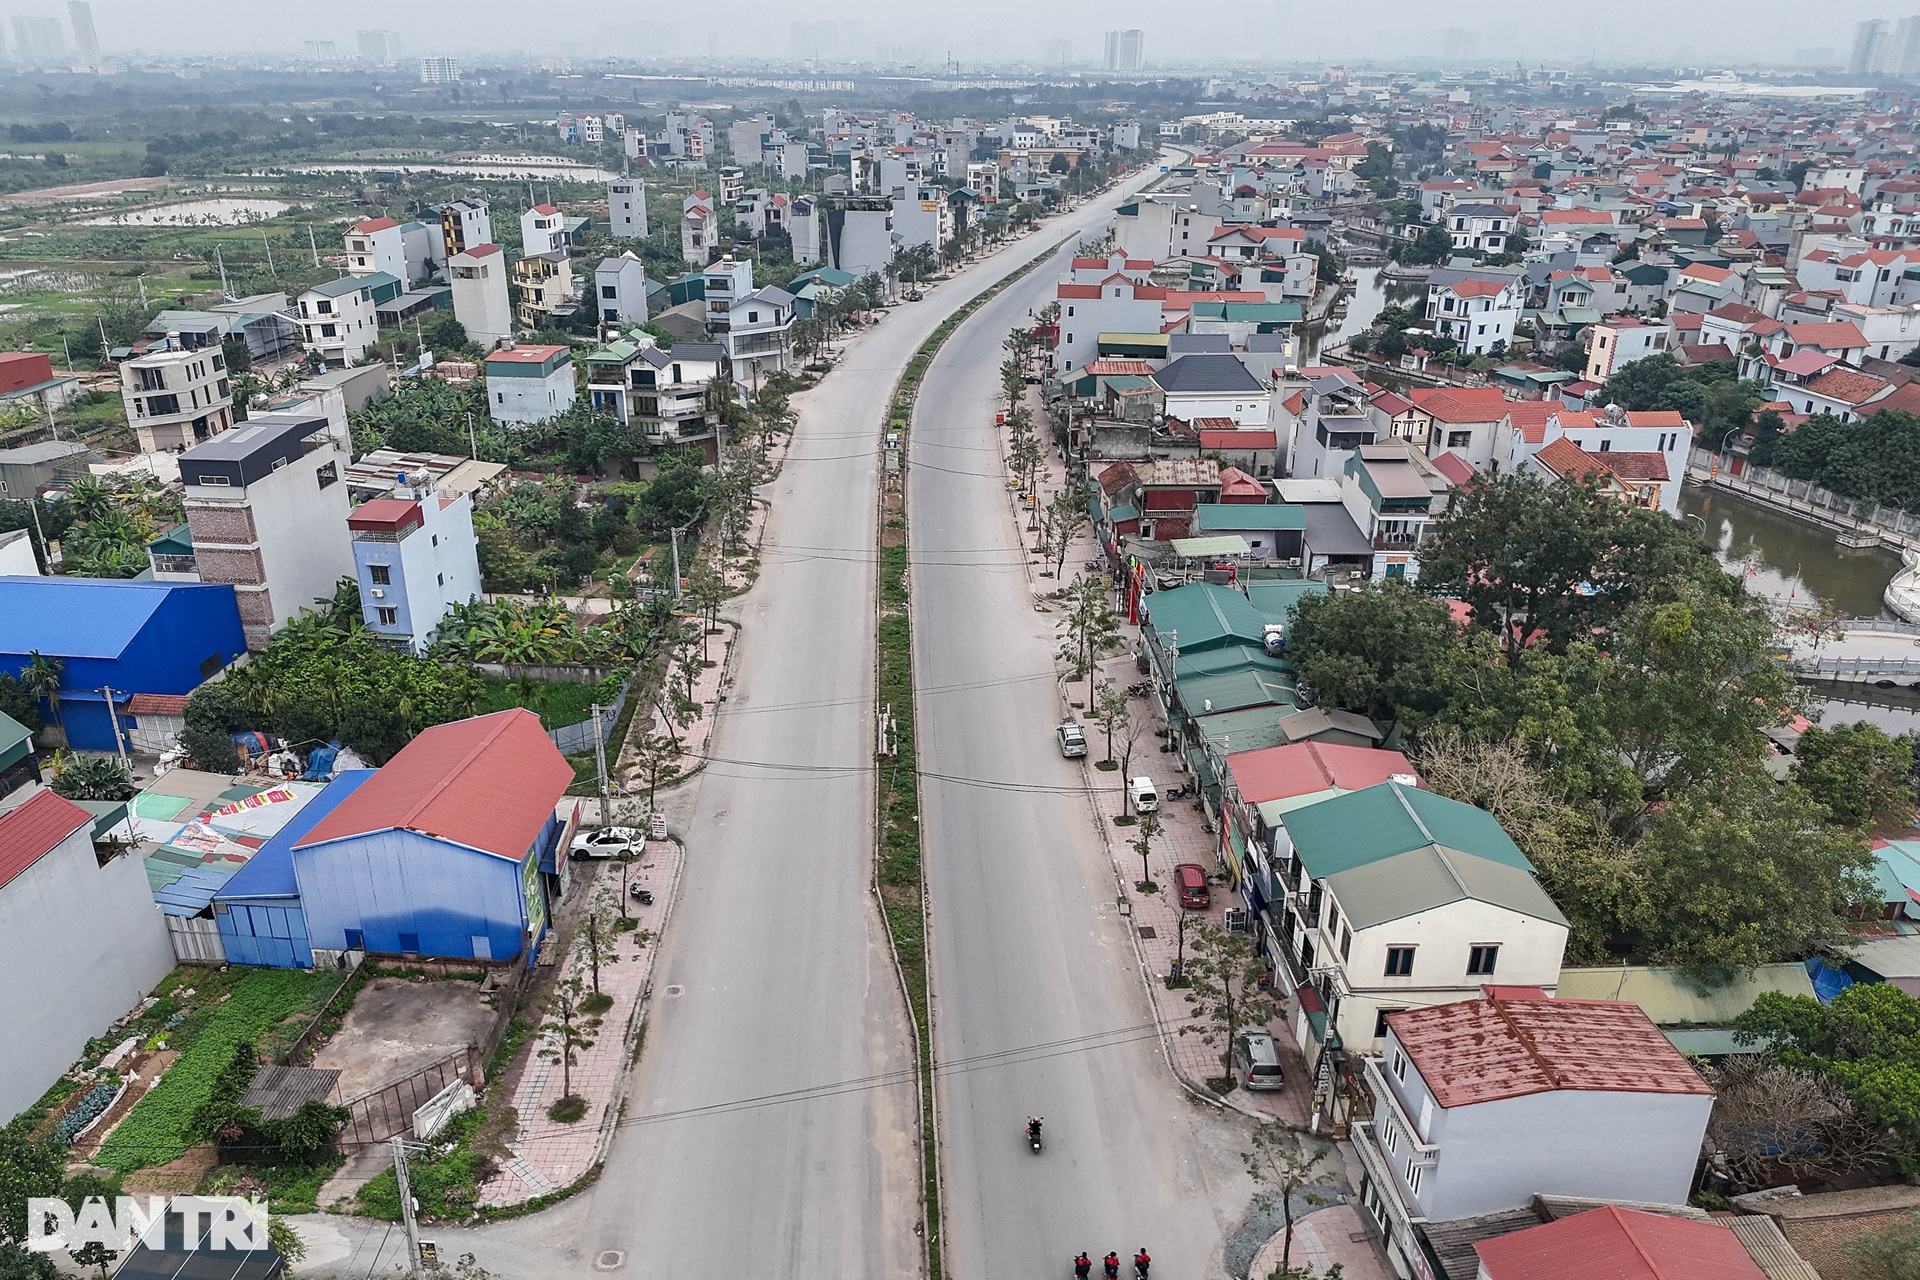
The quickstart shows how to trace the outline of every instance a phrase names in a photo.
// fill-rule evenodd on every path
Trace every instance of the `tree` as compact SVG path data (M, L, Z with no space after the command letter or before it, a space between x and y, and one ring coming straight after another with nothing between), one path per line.
M600 997L600 969L603 964L611 966L619 962L616 939L617 935L608 932L602 925L599 910L592 910L587 913L584 932L580 940L591 977L591 986L595 997Z
M65 737L60 698L65 665L62 659L44 657L38 650L30 651L28 667L21 674L21 682L34 697L45 702L52 716L56 731L64 745Z
M1828 728L1813 725L1804 731L1796 745L1794 780L1829 811L1835 820L1857 828L1886 824L1911 825L1916 799L1909 779L1914 766L1913 741L1906 736L1894 737L1865 721Z
M118 801L131 799L137 792L131 776L118 759L111 757L84 757L64 754L57 760L57 772L49 786L51 790L69 800Z
M1331 1190L1309 1190L1317 1168L1332 1149L1321 1145L1309 1150L1281 1124L1270 1122L1257 1125L1251 1135L1253 1149L1242 1154L1249 1174L1259 1188L1254 1203L1263 1213L1279 1208L1284 1218L1281 1264L1275 1276L1292 1277L1291 1252L1293 1243L1296 1199L1315 1206L1336 1203L1339 1195Z
M1843 1085L1830 1075L1790 1068L1763 1052L1727 1055L1712 1068L1709 1078L1716 1095L1707 1138L1724 1161L1727 1173L1745 1190L1772 1186L1782 1165L1795 1180L1829 1181L1863 1170L1876 1170L1890 1163L1899 1149L1890 1132L1867 1121L1854 1106Z
M571 1067L577 1063L577 1053L593 1046L594 1042L580 1023L583 984L578 976L569 976L556 982L554 990L546 1005L547 1019L542 1027L543 1045L538 1056L549 1061L559 1061L563 1070L563 1103L575 1097L571 1089Z
M1270 989L1262 989L1259 980L1268 969L1264 958L1255 948L1250 933L1226 930L1208 922L1194 925L1191 953L1180 973L1195 1020L1182 1026L1181 1034L1200 1034L1221 1044L1222 1076L1230 1076L1230 1052L1234 1037L1242 1026L1265 1024L1281 1014L1281 1005Z
M1459 634L1446 603L1416 591L1397 578L1351 591L1302 595L1294 604L1287 636L1287 656L1301 682L1311 687L1322 702L1374 718L1391 718L1407 711L1429 712L1438 708L1435 674Z
M1114 741L1116 730L1126 726L1130 719L1130 699L1124 690L1110 682L1103 682L1099 687L1090 711L1091 717L1105 735L1106 749L1103 763L1114 764Z
M28 1233L28 1199L58 1196L63 1177L63 1158L60 1150L52 1145L36 1141L13 1129L0 1127L0 1246L23 1243Z
M1900 1140L1900 1163L1909 1176L1920 1164L1920 1003L1889 983L1858 983L1844 990L1825 1006L1814 997L1765 992L1734 1023L1740 1041L1762 1047L1787 1068L1829 1076L1844 1086L1849 1100L1869 1124L1892 1131Z
M696 561L688 573L684 597L697 613L701 628L701 656L703 663L707 657L707 637L715 630L718 611L730 597L731 592L723 575L705 556Z
M62 1275L49 1254L31 1251L20 1245L12 1243L0 1243L0 1280L61 1280Z
M1452 255L1453 247L1451 235L1443 226L1427 226L1411 243L1404 242L1395 246L1394 256L1397 261L1413 264L1430 264L1442 262Z
M1084 574L1054 593L1053 598L1065 607L1055 627L1059 640L1058 656L1070 667L1070 680L1087 679L1089 701L1093 692L1093 678L1102 657L1120 642L1119 619L1110 605L1106 587L1096 578Z
M656 809L656 792L661 785L668 785L678 777L680 772L679 759L681 752L678 742L672 737L649 732L629 748L647 788L647 806L650 813Z
M1883 1228L1860 1235L1844 1244L1843 1249L1852 1266L1850 1274L1860 1280L1920 1280L1920 1212L1910 1211Z
M38 731L43 723L38 707L38 701L22 683L10 673L0 673L0 713L9 716L31 732Z
M1154 892L1157 887L1151 876L1149 861L1154 837L1160 833L1161 821L1157 811L1149 811L1141 815L1132 845L1142 860L1142 876L1136 887L1142 893Z
M1085 496L1070 486L1057 493L1048 503L1045 512L1043 537L1047 552L1054 563L1054 575L1056 579L1063 575L1065 561L1071 551L1074 541L1090 522Z

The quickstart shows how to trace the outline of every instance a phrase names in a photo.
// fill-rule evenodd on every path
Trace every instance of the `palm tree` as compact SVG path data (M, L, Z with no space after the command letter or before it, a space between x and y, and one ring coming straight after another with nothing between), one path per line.
M90 477L77 477L68 484L69 500L73 513L79 519L90 523L102 519L116 510L116 497L113 487L103 480Z
M37 649L29 653L30 662L20 676L21 683L37 698L44 700L48 706L57 731L64 745L65 736L59 696L64 672L64 662L58 658L47 659Z
M512 680L509 685L509 692L516 704L541 716L543 726L547 690L544 683L527 674L523 673Z

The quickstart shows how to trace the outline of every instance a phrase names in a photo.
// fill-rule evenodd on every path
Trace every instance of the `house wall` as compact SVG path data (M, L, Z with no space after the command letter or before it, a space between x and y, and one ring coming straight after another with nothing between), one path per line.
M467 332L469 339L484 350L491 349L514 332L507 280L507 265L503 254L490 254L477 260L451 262L449 268L454 314ZM473 275L463 276L461 271L471 271Z
M526 423L544 422L564 412L575 398L575 374L570 360L542 377L501 376L497 370L489 374L487 381L490 416L496 421Z
M1243 392L1225 393L1199 392L1168 392L1165 399L1165 414L1190 422L1202 417L1231 418L1239 427L1256 429L1268 426L1272 408L1271 397L1265 390L1257 389Z
M469 603L481 594L476 535L472 521L472 497L467 493L442 510L437 495L421 498L422 526L400 542L353 541L354 575L360 586L364 619L369 628L384 636L408 639L414 653L425 652L452 602ZM389 584L374 585L369 568L376 563L389 567ZM379 612L382 607L396 611L393 624L381 623Z
M299 898L223 899L215 905L215 917L228 963L279 968L313 968L313 955Z
M123 855L100 867L91 846L88 823L0 889L0 965L9 976L0 989L0 1121L8 1120L34 1102L80 1056L88 1039L105 1034L111 1022L134 1006L172 969L175 958L139 857Z
M470 959L483 949L495 960L516 957L524 951L526 873L523 864L408 831L386 830L293 850L293 858L311 945L326 950L349 949L348 929L360 931L367 952L402 954L404 933L415 954ZM538 863L532 852L524 862Z
M1052 356L1056 374L1064 375L1096 359L1099 333L1158 333L1161 327L1162 303L1157 299L1135 299L1131 286L1107 285L1099 298L1060 298L1059 339Z

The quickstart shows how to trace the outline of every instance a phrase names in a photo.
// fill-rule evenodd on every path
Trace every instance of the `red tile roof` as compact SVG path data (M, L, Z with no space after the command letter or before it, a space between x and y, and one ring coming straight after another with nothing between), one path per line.
M1637 1005L1624 1001L1488 998L1387 1014L1387 1025L1441 1106L1456 1107L1557 1090L1602 1091L1711 1095L1713 1091Z
M1401 752L1307 741L1228 755L1226 764L1246 804L1257 804L1337 788L1352 792L1385 783L1397 774L1418 777L1414 765Z
M1206 450L1256 450L1277 448L1277 433L1270 430L1202 429L1198 432L1201 449Z
M1488 1280L1764 1280L1764 1275L1734 1232L1720 1221L1681 1218L1609 1205L1474 1244Z
M1513 426L1521 431L1524 440L1528 443L1537 444L1544 441L1547 421L1565 409L1564 401L1556 400L1518 401L1507 405L1507 415Z
M550 216L557 215L560 211L549 204L542 204L533 207L532 212L539 215L546 216Z
M1432 459L1434 467L1453 485L1460 486L1474 482L1478 474L1469 462L1458 454L1450 452L1444 452Z
M1082 367L1081 374L1085 376L1148 376L1154 370L1147 360L1119 358L1100 358L1089 362Z
M1821 374L1804 386L1808 392L1851 405L1861 405L1886 391L1889 385L1887 380L1847 368L1833 368Z
M478 257L501 253L501 248L496 244L484 244L470 247L463 251L467 256Z
M1101 287L1097 284L1082 284L1062 283L1057 286L1057 297L1061 299L1098 299L1101 295Z
M1535 452L1534 459L1562 479L1577 480L1605 470L1604 464L1596 456L1585 451L1570 438L1562 435Z
M1395 417L1413 407L1412 402L1391 391L1385 391L1374 397L1371 402L1373 406L1379 409L1390 417Z
M1629 411L1626 416L1629 425L1638 428L1670 428L1685 427L1686 421L1678 411Z
M557 354L569 351L568 347L557 345L529 344L517 344L513 347L497 350L488 354L485 360L487 364L522 363L541 364Z
M1238 468L1229 466L1222 469L1219 474L1221 501L1237 497L1257 497L1263 500L1266 496L1266 489L1258 480Z
M1464 279L1442 287L1460 297L1495 296L1505 291L1511 286L1499 282L1475 279Z
M1659 452L1623 451L1608 451L1594 456L1616 475L1627 480L1654 481L1666 481L1670 478L1665 455Z
M127 710L132 716L165 716L178 717L183 716L188 699L186 695L171 695L144 693L134 693L129 700Z
M1451 423L1497 422L1508 412L1508 404L1499 388L1417 388L1409 392L1415 406L1439 421Z
M1800 346L1812 345L1831 351L1842 350L1866 346L1866 340L1854 323L1845 321L1785 325L1785 330L1792 341Z
M16 808L0 816L0 888L5 886L75 832L91 824L93 818L85 810L49 790L43 790Z
M524 858L574 777L573 771L531 711L513 709L426 729L295 844L296 849L394 828L410 830L516 861Z
M355 224L353 231L364 233L371 233L399 226L395 220L389 217L380 217Z

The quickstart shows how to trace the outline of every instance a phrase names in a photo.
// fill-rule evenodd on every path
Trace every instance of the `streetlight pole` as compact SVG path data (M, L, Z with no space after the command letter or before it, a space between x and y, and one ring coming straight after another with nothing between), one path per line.
M1717 476L1721 461L1726 452L1728 443L1732 437L1742 429L1736 425L1725 433L1719 447L1715 453L1713 462L1710 467L1709 482Z

